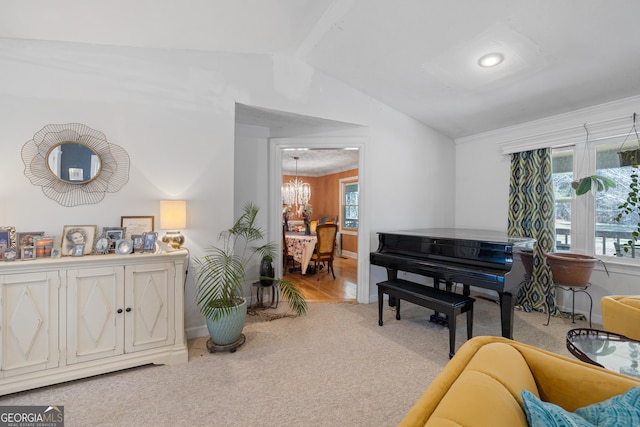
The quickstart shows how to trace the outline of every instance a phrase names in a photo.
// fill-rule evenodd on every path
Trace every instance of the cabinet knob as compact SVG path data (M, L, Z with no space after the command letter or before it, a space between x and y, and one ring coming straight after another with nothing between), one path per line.
M124 311L120 308L120 309L117 310L117 313L120 314Z
M126 312L131 312L132 309L129 307L127 309L126 307Z

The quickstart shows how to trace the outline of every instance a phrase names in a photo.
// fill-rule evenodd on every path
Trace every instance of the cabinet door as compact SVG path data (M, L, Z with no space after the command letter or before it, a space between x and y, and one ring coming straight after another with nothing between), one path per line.
M60 353L58 341L59 333L58 313L59 291L61 281L58 272L43 272L39 273L25 273L0 276L1 301L0 308L0 376L4 377L52 368L59 366Z
M68 287L67 292L67 360L69 364L119 355L123 353L124 307L124 267L107 267L73 270L67 270Z
M125 293L126 309L125 326L125 349L126 353L170 345L175 342L175 333L173 299L175 272L175 266L170 263L159 263L157 264L139 264L126 267L125 276Z

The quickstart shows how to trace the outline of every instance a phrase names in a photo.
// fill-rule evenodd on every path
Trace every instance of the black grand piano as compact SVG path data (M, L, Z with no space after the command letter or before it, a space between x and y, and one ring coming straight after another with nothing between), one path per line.
M519 289L526 280L525 270L519 253L525 249L532 249L536 240L529 238L510 237L503 233L492 231L465 229L422 229L387 232L379 232L379 246L376 252L370 253L370 264L387 268L388 280L396 280L398 271L404 271L434 278L435 288L444 282L449 290L453 283L463 284L463 293L468 295L470 291L469 287L474 286L498 292L501 314L502 337L513 338L513 319L515 298Z

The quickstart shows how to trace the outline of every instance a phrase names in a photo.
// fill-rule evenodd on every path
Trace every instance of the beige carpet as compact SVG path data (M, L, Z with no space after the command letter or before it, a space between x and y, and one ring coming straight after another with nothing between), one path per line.
M190 341L189 364L173 366L148 366L1 397L0 405L65 405L65 426L337 426L392 426L397 424L448 360L448 329L428 322L429 310L404 302L402 320L397 322L393 311L385 306L383 327L378 327L377 304L361 305L310 303L307 316L266 321L257 316L250 317L244 331L246 343L234 353L208 353L205 346L206 337ZM566 355L565 336L568 328L586 326L586 322L571 323L570 319L552 318L550 326L544 326L547 317L543 314L516 312L515 339ZM498 305L478 298L475 310L474 335L500 335ZM464 342L466 335L464 316L459 317L457 348Z

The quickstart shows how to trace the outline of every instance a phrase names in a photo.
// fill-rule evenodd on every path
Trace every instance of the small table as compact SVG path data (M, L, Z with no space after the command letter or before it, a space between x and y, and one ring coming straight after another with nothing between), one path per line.
M580 328L568 330L566 338L566 344L568 351L582 361L633 377L640 378L640 370L637 365L640 359L640 342L616 333L594 329Z
M317 242L317 237L315 233L309 235L305 235L304 232L300 233L294 232L285 232L285 241L288 254L294 257L294 260L301 264L301 274L306 274L309 263L313 254L313 252Z

